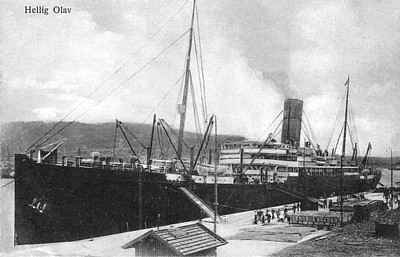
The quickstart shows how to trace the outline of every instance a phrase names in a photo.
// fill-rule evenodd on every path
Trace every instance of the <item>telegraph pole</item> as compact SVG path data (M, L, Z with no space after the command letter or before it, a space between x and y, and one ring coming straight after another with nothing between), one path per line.
M348 76L346 83L345 81L346 91L346 97L345 112L345 116L343 134L342 154L341 157L341 167L340 186L340 218L341 226L343 226L343 215L344 215L343 211L343 207L344 187L344 175L343 166L345 159L346 138L347 129L348 103L349 91L349 87L350 81Z
M218 206L218 191L217 174L218 154L218 150L217 131L217 122L215 114L214 116L214 121L215 119L214 127L215 131L214 140L214 183L214 208L214 233L218 232L217 231L217 226Z

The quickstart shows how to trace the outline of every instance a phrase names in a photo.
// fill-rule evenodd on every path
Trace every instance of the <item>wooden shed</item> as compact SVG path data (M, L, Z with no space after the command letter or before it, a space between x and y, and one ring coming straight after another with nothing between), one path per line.
M151 230L135 239L122 246L123 249L135 248L135 255L138 256L216 256L216 248L223 245L227 244L227 241L216 234L200 223L197 223L189 225L159 230Z

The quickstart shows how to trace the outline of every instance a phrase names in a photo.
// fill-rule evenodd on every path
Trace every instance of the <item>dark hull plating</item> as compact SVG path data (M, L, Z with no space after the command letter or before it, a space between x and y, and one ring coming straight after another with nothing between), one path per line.
M139 170L135 172L69 167L41 164L34 163L24 155L16 155L15 162L15 227L17 244L40 243L75 240L138 229L139 225L138 193L139 189ZM218 184L218 191L219 213L224 214L279 205L299 200L283 192L279 187L288 190L306 193L311 196L318 197L325 196L338 191L339 185L339 177L332 177L302 176L297 178L291 177L285 184ZM143 209L143 219L142 227L149 227L174 223L200 218L204 216L195 205L178 189L179 184L167 181L163 175L155 173L143 173L142 179ZM345 179L345 191L350 192L365 191L374 188L379 181L379 177L369 180L360 180L359 175ZM214 200L214 184L197 184L191 183L185 185L206 202L211 204ZM35 208L31 205L35 198L41 203L42 208Z

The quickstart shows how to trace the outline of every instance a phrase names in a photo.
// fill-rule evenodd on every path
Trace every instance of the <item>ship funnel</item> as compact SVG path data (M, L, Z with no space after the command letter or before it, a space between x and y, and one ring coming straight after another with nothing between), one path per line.
M303 101L298 99L286 99L284 103L283 120L282 127L281 142L295 146L299 146L300 142L300 137L302 118Z

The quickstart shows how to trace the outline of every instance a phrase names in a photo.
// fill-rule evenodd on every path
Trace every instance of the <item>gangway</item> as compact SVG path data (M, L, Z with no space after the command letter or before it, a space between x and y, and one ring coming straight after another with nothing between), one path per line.
M194 203L208 216L213 219L214 217L214 210L209 206L199 197L191 191L188 189L184 187L179 187L180 190ZM222 221L220 216L218 214L216 218L217 222L221 222Z

